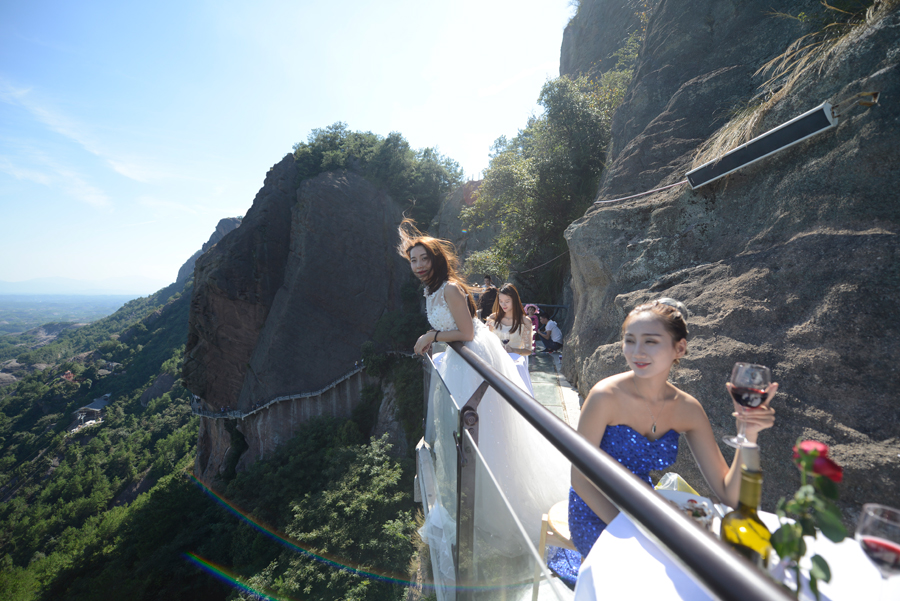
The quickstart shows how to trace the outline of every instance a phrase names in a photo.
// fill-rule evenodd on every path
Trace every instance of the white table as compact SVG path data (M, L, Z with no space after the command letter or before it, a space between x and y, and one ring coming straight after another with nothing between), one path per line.
M607 601L618 599L657 601L674 600L704 601L714 599L660 549L654 542L643 535L627 516L620 513L603 532L582 565L575 593L575 601ZM807 539L808 549L807 558L817 553L828 562L832 572L831 582L819 585L822 601L892 600L900 601L900 577L892 578L884 587L879 572L863 554L857 542L851 538L836 545L820 535L816 540ZM760 512L761 517L772 532L778 528L778 520L774 514ZM815 599L806 588L808 599Z

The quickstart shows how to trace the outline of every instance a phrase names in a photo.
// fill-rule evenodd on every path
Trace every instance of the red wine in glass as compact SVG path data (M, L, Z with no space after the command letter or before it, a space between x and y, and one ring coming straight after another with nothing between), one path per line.
M737 403L744 407L755 408L762 404L765 399L765 389L761 389L749 387L739 387L735 386L731 388L731 395Z
M765 401L766 395L765 391L771 383L771 374L769 368L761 365L738 362L734 365L730 380L730 392L733 399L741 406L743 411L747 408L754 409L758 407ZM722 439L731 446L738 447L746 441L745 432L745 425L744 421L739 421L737 436L726 436Z
M900 574L900 545L887 540L872 536L860 536L859 541L863 551L869 559L879 570L884 578Z
M856 528L855 537L866 555L879 571L883 579L900 574L900 510L879 504L864 504Z

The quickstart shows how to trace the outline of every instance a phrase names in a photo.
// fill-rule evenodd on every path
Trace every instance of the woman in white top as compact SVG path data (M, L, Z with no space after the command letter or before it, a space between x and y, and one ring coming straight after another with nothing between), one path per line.
M476 473L476 546L487 551L479 557L491 554L484 547L509 557L527 554L522 537L495 488L495 482L524 526L528 529L527 535L536 543L542 513L567 495L569 464L556 449L498 394L489 388L478 405L479 427L478 450L493 475L493 479L478 466ZM525 390L524 385L514 364L500 342L475 315L474 304L465 282L458 276L458 262L451 243L422 234L408 219L400 225L400 254L409 260L412 271L425 285L427 315L432 329L421 336L415 344L415 353L424 355L435 341L463 341L465 346L503 375ZM464 405L483 380L455 351L447 349L437 370L459 409ZM455 498L441 501L447 505L455 502ZM435 440L437 446L449 441Z
M513 284L507 283L500 287L493 311L487 321L488 328L501 340L505 349L513 360L531 396L534 397L528 366L528 357L532 351L532 322L525 314L518 291Z

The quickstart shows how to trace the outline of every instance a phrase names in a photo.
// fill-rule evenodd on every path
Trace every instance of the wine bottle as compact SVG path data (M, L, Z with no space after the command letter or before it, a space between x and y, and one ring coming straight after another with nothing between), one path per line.
M740 448L742 467L739 503L736 509L725 515L721 522L720 538L762 569L767 569L772 549L770 543L771 533L760 519L757 512L760 503L762 484L762 473L760 468L759 449L757 445L752 443L743 443Z

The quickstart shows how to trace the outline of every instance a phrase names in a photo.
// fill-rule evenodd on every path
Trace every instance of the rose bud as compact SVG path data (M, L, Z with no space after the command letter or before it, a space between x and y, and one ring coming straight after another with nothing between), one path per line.
M842 481L843 472L842 467L837 464L829 458L819 456L816 458L813 464L813 473L815 474L824 476L837 483Z

